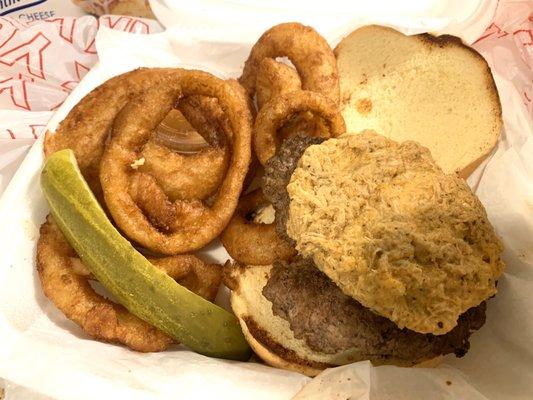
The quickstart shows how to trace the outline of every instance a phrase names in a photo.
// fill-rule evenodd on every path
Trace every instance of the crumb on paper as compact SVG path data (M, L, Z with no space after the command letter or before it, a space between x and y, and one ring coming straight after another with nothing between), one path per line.
M130 166L132 169L137 170L139 166L140 166L144 165L146 160L144 159L146 158L142 157L133 162Z

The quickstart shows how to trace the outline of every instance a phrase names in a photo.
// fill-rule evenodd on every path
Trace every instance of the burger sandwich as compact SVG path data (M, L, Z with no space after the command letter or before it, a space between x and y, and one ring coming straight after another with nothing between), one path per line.
M370 131L327 140L301 135L286 139L266 165L262 191L274 207L277 233L295 246L297 254L291 261L277 261L270 265L245 265L234 263L225 266L225 283L232 290L231 305L253 350L268 364L313 376L326 368L369 359L374 365L414 366L450 353L460 357L468 352L470 336L485 323L486 300L495 295L497 280L505 267L500 258L502 246L487 218L483 206L464 181L453 174L446 175L434 161L428 149L413 141L397 142Z

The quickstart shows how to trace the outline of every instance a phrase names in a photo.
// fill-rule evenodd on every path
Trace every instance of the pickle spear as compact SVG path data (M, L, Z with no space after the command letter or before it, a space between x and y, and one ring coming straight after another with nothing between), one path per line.
M198 353L208 356L238 360L246 360L250 357L251 351L243 335L237 319L232 314L183 287L163 272L157 269L124 238L111 223L91 191L80 172L74 154L70 149L55 152L45 164L41 176L41 187L55 220L68 241L78 254L85 265L105 288L124 306L133 314L153 325Z

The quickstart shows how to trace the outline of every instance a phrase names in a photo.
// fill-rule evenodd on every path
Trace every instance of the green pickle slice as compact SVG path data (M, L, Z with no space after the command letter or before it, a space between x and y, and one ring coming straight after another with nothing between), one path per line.
M251 352L235 316L218 306L193 293L156 268L125 239L111 223L82 176L73 153L70 149L55 152L45 164L41 176L41 187L55 220L68 241L78 254L83 262L105 288L124 306L133 314L158 328L194 351L207 356L238 360L248 360Z

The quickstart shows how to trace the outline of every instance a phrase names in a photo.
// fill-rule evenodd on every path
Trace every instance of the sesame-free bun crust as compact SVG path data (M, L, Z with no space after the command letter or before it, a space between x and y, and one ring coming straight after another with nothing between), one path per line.
M230 299L232 308L240 323L244 336L255 353L266 363L274 367L294 371L309 376L315 376L324 369L359 361L364 359L355 348L346 351L333 354L320 353L309 348L304 340L295 338L288 322L272 313L272 304L262 295L262 291L268 280L272 266L245 266L237 264L229 264L224 267L224 282L232 290ZM405 360L388 359L386 364L393 364L405 366ZM429 361L420 362L425 366L432 366L437 364ZM380 361L374 364L382 364ZM438 357L433 360L441 359Z
M497 142L502 126L500 101L490 69L482 56L455 37L447 35L436 37L429 34L407 36L390 28L372 25L357 29L342 40L335 49L339 72L342 113L346 123L348 132L359 132L365 129L373 129L390 138L399 141L414 140L429 148L438 165L447 173L456 172L466 178L491 152Z
M331 355L321 355L308 348L304 341L296 339L291 330L288 322L272 313L271 304L262 294L262 290L268 279L272 266L245 266L237 264L224 267L224 279L226 284L232 291L230 300L232 308L239 321L246 339L256 354L268 364L275 367L294 371L310 376L315 376L325 368L340 365L334 363Z

